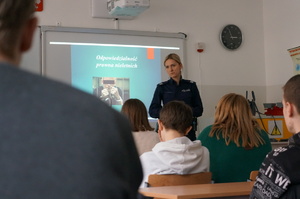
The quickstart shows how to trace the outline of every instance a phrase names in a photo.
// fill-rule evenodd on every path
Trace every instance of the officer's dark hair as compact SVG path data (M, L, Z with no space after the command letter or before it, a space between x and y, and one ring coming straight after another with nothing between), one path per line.
M187 133L187 129L191 126L193 118L193 114L192 109L188 105L181 101L171 101L164 105L160 112L160 116L159 119L166 129L172 129L177 131L181 134L184 135Z

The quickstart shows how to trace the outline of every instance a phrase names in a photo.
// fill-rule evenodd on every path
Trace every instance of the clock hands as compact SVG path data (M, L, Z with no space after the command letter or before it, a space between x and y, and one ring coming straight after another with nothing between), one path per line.
M239 38L237 37L232 36L232 34L229 28L226 29L229 31L230 37L232 39Z
M221 42L225 48L226 48L230 50L234 50L239 48L242 43L243 39L242 33L238 26L231 24L224 26L221 32L220 37Z

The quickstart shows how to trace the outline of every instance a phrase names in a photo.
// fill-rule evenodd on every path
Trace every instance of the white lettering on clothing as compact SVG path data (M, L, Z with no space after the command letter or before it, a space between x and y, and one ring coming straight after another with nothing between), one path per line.
M279 174L277 174L275 182L275 184L277 184L284 189L287 189L287 185L291 182L286 178L282 178L284 177Z
M265 173L265 175L269 177L270 179L274 170L272 167L272 164L270 164L267 169Z

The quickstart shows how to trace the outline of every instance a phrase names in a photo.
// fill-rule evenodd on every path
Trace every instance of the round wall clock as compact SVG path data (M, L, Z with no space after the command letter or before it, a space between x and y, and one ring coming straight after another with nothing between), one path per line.
M221 31L220 34L220 38L221 42L225 48L229 49L230 50L235 50L239 48L241 46L243 39L242 33L239 27L233 24L228 24L230 25L226 25Z

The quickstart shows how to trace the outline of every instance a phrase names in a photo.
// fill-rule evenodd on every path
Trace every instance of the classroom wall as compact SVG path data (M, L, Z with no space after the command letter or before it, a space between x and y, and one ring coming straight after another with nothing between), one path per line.
M287 49L300 46L300 29L299 22L300 14L299 10L300 6L300 1L294 0L283 1L277 0L264 0L263 6L264 20L264 30L265 56L265 61L266 75L267 101L270 102L281 100L281 88L285 83L294 73L293 63L291 58Z
M275 23L274 18L278 19L281 15L272 12L273 6L278 10L287 2L282 2L275 0L279 6L278 7L272 3L274 0L222 0L190 0L186 1L180 0L150 0L151 7L133 20L119 20L95 18L91 18L91 0L44 0L44 11L37 14L40 20L38 25L56 25L58 21L62 26L112 29L152 31L169 32L185 32L188 36L186 43L186 56L185 67L187 67L185 78L196 81L202 96L204 107L204 114L199 120L199 126L198 131L200 131L207 125L213 121L214 109L220 97L229 92L234 92L245 95L246 91L254 91L256 95L256 102L260 111L263 112L263 103L267 100L279 100L277 90L286 79L290 75L291 71L283 69L282 62L286 65L290 65L291 61L287 55L285 48L294 47L295 44L290 44L283 46L280 52L273 53L275 43L273 39L279 39L280 33L273 34ZM238 51L228 51L221 44L219 40L219 34L223 26L233 23L239 26L243 32L244 38L244 42ZM205 45L205 49L203 53L196 52L196 44L202 41ZM278 25L276 31L284 32ZM287 4L293 7L295 0ZM281 23L286 26L285 21L282 19ZM283 72L286 74L283 79L281 75ZM268 35L272 33L273 38ZM281 9L280 13L285 12ZM282 61L282 53L284 57Z

